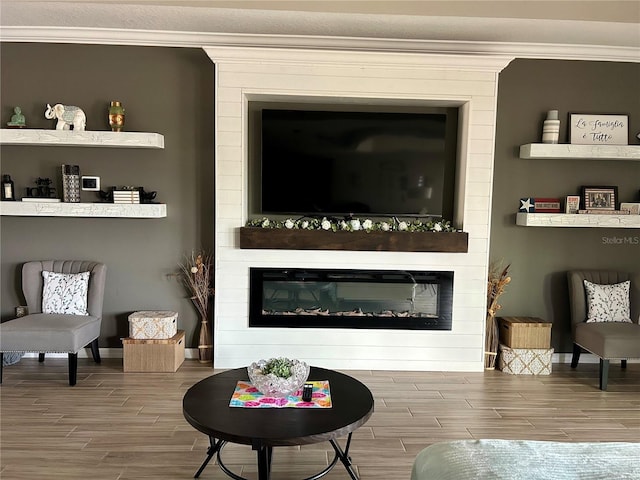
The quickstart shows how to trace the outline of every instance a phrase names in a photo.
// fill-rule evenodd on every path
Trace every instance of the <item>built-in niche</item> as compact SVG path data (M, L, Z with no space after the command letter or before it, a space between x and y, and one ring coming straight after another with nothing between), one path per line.
M453 219L458 199L456 178L458 167L458 108L449 106L368 104L358 102L344 103L314 101L269 101L262 99L248 102L248 212L250 218L265 216L272 218L311 216L358 217L379 218L395 216Z

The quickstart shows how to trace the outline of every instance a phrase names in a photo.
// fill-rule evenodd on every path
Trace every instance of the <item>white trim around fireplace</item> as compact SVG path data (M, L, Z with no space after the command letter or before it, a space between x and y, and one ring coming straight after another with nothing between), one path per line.
M469 371L483 371L484 325L486 314L486 275L488 263L496 101L498 74L512 58L499 56L429 55L411 53L351 52L304 49L214 47L204 49L215 64L216 186L215 252L216 266L215 327L215 365L221 368L239 367L261 358L284 356L303 358L310 363L328 368ZM256 250L239 248L239 230L248 219L248 105L250 101L283 101L333 103L365 103L369 105L423 105L456 106L460 109L458 216L453 222L469 234L468 253L423 252ZM248 328L249 267L441 270L454 271L453 324L451 331L411 331L281 328Z

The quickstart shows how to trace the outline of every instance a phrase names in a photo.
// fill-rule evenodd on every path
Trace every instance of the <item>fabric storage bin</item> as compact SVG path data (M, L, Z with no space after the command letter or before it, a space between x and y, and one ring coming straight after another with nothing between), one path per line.
M548 349L551 344L551 328L552 324L539 318L529 317L498 317L500 343L511 348L542 349Z
M505 373L517 375L549 375L552 370L552 360L553 348L535 349L516 349L500 344L499 349L498 365L499 369Z
M168 339L174 337L177 332L177 321L178 313L170 311L138 311L129 315L129 338L136 339Z
M184 361L185 355L185 332L181 329L175 336L169 339L159 339L141 340L129 338L122 339L123 345L123 368L124 372L175 372Z

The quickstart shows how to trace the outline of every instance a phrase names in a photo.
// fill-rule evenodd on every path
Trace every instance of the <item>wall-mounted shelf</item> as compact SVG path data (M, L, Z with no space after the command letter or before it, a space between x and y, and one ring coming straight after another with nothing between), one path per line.
M602 228L640 228L640 215L619 215L597 214L573 214L551 213L521 213L517 213L516 224L520 226L533 227L579 227Z
M609 160L640 160L640 145L584 145L562 144L544 144L534 143L520 146L520 151L519 156L523 159L592 159L596 160L600 159Z
M58 146L67 146L137 148L143 148L164 149L164 136L158 133L136 132L86 131L30 129L0 129L0 144L5 145Z
M167 216L166 204L129 204L95 203L33 202L10 201L2 201L0 205L0 216L33 216L56 217L91 217L102 218L106 217L125 218L162 218Z
M255 227L240 227L240 249L280 249L303 250L330 250L416 252L468 252L468 233L463 232L357 232L285 229L266 229Z

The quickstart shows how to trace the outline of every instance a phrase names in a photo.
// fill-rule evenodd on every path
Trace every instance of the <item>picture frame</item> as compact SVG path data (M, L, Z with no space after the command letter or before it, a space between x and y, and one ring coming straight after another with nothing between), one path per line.
M599 114L569 113L569 124L570 128L569 135L571 144L602 145L628 145L628 115L620 114Z
M96 176L81 176L81 189L84 191L100 191L100 177Z
M595 210L616 210L616 204L618 197L618 186L583 186L581 197L585 209L590 211Z

